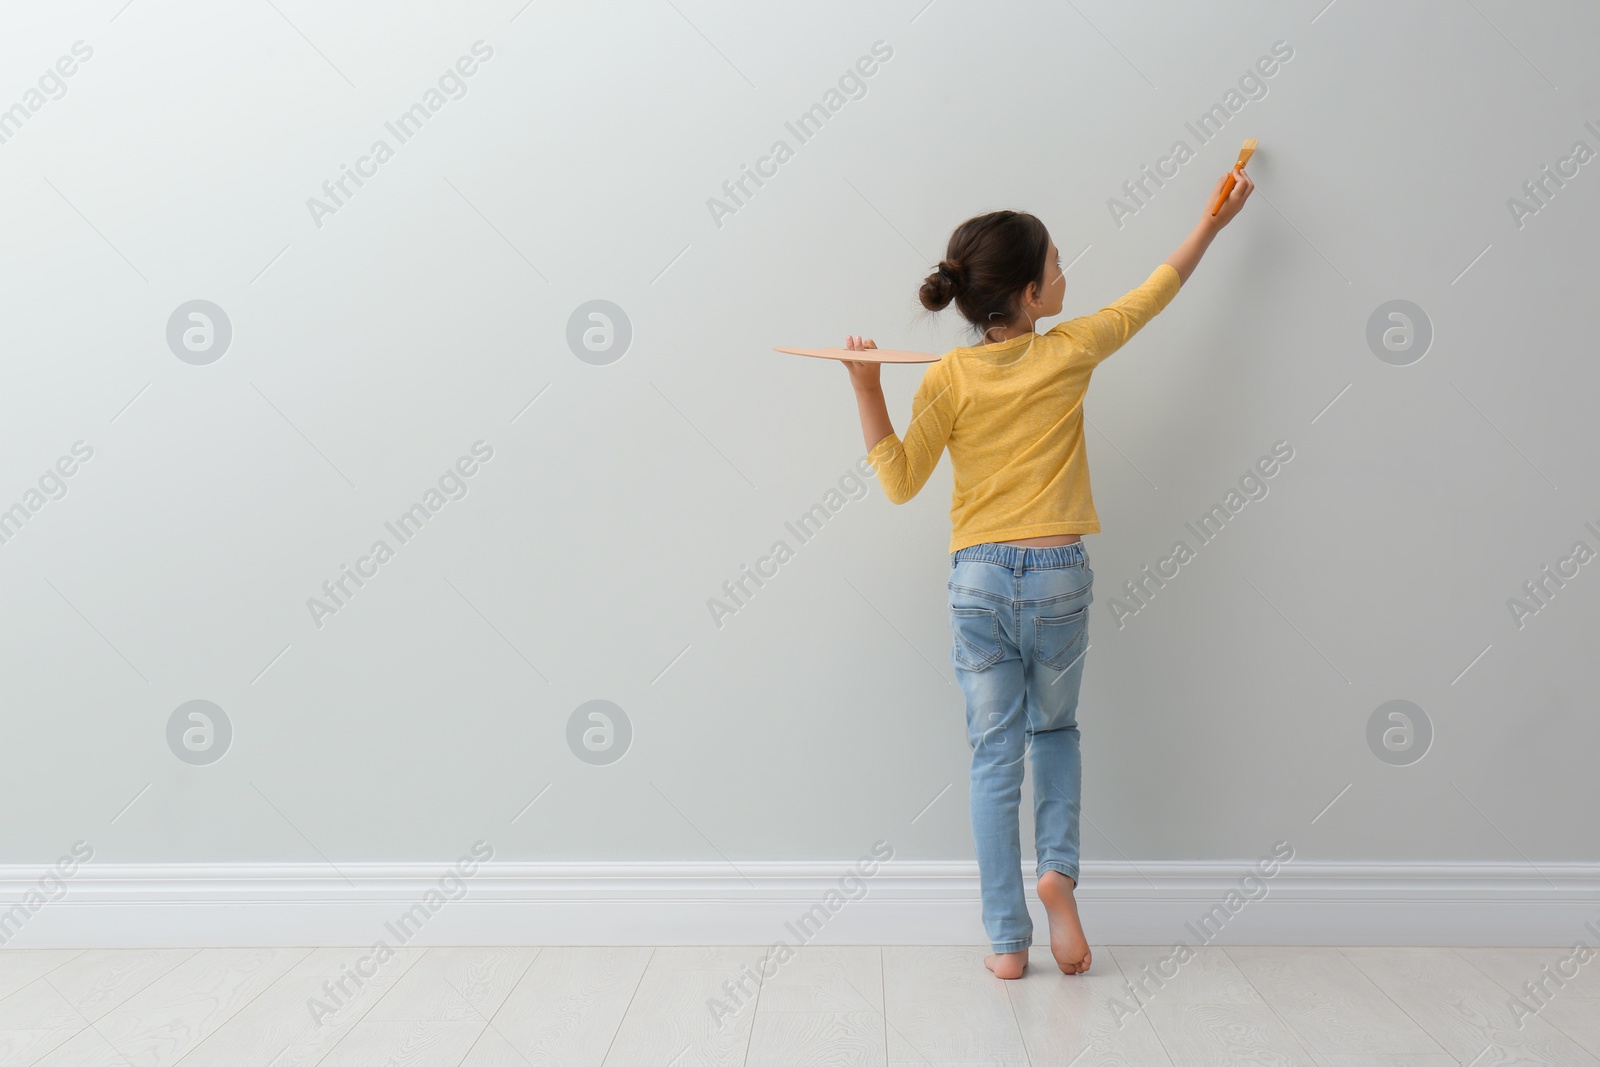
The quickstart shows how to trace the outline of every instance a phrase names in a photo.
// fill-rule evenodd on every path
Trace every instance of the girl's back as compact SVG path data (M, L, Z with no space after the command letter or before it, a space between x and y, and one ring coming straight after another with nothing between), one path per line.
M1082 401L1093 370L1172 300L1180 286L1177 271L1162 263L1143 284L1098 313L1063 322L1044 334L1028 333L986 345L956 348L928 368L913 400L913 418L903 439L891 431L867 455L891 501L902 504L922 488L944 450L949 449L954 475L951 552L981 542L1099 531L1083 437Z

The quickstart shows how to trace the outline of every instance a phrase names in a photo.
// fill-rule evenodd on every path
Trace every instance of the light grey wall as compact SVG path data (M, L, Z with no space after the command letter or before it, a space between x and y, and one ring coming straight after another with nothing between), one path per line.
M1580 541L1600 551L1592 420L1600 163L1588 163L1520 220L1508 202L1579 143L1600 150L1599 13L1584 3L961 4L952 0L759 6L691 0L229 5L98 0L8 8L0 38L0 106L24 105L0 151L6 221L0 507L19 503L78 441L93 454L0 545L5 733L0 860L46 862L84 838L104 861L453 859L480 838L509 860L852 859L883 838L904 858L970 858L963 709L947 655L948 464L908 506L857 493L804 545L784 526L850 480L863 450L844 370L769 350L871 334L880 344L943 351L965 335L915 306L917 284L961 219L1005 206L1039 213L1069 260L1067 314L1089 313L1143 280L1184 235L1245 136L1259 137L1254 197L1167 311L1098 373L1087 404L1095 495L1105 532L1088 539L1097 591L1083 700L1088 860L1257 857L1279 838L1321 860L1577 861L1595 857L1597 563L1519 621L1507 601ZM1434 733L1425 759L1396 767L1369 748L1368 719L1397 698L1421 707ZM595 767L568 747L568 720L588 700L614 701L632 724L624 758ZM1420 306L1434 335L1423 359L1393 366L1368 346L1368 320L1392 299ZM568 347L568 318L597 298L623 308L633 336L622 359L593 365ZM221 760L194 766L169 747L168 720L192 699L223 708L233 732ZM168 318L197 298L221 307L233 334L220 360L192 365L168 346ZM1207 546L1185 529L1281 440L1294 456ZM493 453L407 544L385 530L479 441ZM480 40L493 52L406 144L385 129ZM785 129L876 44L892 53L806 144ZM1278 44L1291 53L1208 145L1187 128ZM396 554L320 626L306 603L381 538ZM794 556L719 627L707 602L782 538ZM1121 587L1182 539L1197 555L1119 629ZM1198 154L1119 224L1108 201L1182 139ZM783 139L794 154L733 213L716 218L707 201ZM320 221L307 203L381 137L395 154ZM92 49L55 100L25 95L80 40ZM885 370L892 415L904 427L919 367Z

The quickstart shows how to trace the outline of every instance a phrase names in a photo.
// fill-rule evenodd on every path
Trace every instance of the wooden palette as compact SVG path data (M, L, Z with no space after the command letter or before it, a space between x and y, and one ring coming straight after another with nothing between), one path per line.
M840 347L809 348L773 346L775 351L818 358L867 362L916 364L937 362L941 357L933 354L906 350L878 349L852 350Z

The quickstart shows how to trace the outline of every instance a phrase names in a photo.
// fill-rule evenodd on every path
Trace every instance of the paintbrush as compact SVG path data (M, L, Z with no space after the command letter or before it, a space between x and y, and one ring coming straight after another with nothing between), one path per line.
M1223 203L1236 185L1236 179L1232 170L1230 171L1219 195L1211 208L1209 214L1215 217ZM1254 137L1245 140L1234 169L1242 169L1256 150L1258 142Z

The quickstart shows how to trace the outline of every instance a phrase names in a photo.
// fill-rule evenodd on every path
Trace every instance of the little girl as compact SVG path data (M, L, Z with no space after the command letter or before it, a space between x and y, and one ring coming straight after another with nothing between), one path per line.
M1002 210L972 218L953 231L944 259L920 287L921 304L936 312L953 302L982 338L977 346L955 348L929 367L913 398L911 422L903 439L894 432L881 391L878 362L847 361L870 461L889 500L902 504L918 493L947 447L953 465L951 568L948 586L955 671L965 696L968 740L971 747L970 812L981 883L983 923L993 951L984 964L1001 979L1021 977L1034 934L1021 879L1019 811L1024 755L1032 752L1038 895L1048 914L1051 952L1063 973L1084 973L1092 961L1073 896L1079 873L1080 740L1076 717L1093 577L1080 536L1101 530L1092 500L1083 432L1082 402L1092 371L1172 300L1218 232L1240 211L1254 184L1236 167L1236 185L1214 216L1207 211L1195 229L1144 283L1101 311L1035 333L1036 322L1061 313L1065 284L1057 248L1042 223L1030 214ZM852 335L846 345L853 352L877 347ZM1206 203L1221 195L1225 174Z

